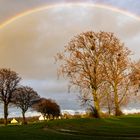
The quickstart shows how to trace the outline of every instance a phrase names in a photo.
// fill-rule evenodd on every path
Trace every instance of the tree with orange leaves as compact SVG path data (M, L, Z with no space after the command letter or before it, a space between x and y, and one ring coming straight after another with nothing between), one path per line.
M115 114L118 115L120 114L120 104L126 99L126 95L128 95L129 85L128 74L127 75L129 65L129 61L128 59L130 52L127 48L125 48L118 38L115 37L113 33L104 32L100 32L96 33L91 31L89 31L76 36L66 45L64 50L62 53L58 53L56 58L57 62L58 60L62 62L59 69L59 74L69 79L70 84L80 88L81 98L82 101L87 102L92 102L93 108L94 106L95 117L99 118L100 116L101 109L100 104L102 100L101 101L101 96L105 96L108 95L103 92L101 92L104 86L105 85L109 85L108 86L114 94L113 98L114 102ZM121 90L119 90L120 86L120 84L124 84L121 88ZM119 96L120 92L122 92L122 96ZM126 85L125 84L125 82L128 82Z

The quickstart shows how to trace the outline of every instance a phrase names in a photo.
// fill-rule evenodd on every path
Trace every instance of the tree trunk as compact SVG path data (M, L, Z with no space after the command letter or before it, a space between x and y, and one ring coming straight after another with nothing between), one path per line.
M25 116L25 112L23 110L22 112L23 120L22 124L27 124Z
M118 92L116 84L114 87L114 96L115 110L115 116L120 116L122 113L120 109L118 98Z
M4 103L4 125L7 126L8 122L7 118L8 116L8 104Z
M110 101L111 99L109 97L109 93L107 91L107 104L108 110L108 114L111 115L111 108Z
M100 115L100 111L99 100L97 95L97 91L95 90L93 90L93 94L94 108L94 113L93 111L94 115L95 118L100 118L101 116Z
M46 118L46 114L43 115L44 121Z

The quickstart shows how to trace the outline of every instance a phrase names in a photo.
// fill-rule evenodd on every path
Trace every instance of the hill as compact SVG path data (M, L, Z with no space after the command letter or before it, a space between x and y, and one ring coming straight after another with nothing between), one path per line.
M128 116L116 117L101 119L75 119L57 120L46 122L38 123L34 123L22 126L20 125L16 125L14 126L10 125L6 127L2 126L0 128L0 139L5 140L34 140L86 140L92 140L90 139L99 140L131 140L140 139L140 116L138 115L130 115Z

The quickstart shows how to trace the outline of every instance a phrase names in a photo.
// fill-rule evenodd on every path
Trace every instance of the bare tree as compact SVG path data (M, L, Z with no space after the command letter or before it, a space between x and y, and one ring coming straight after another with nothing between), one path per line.
M9 69L3 68L4 69L0 69L0 101L3 102L4 106L4 124L7 125L8 121L7 123L8 111L8 106L11 101L12 95L15 90L16 90L21 79L16 72L13 71Z
M104 67L104 71L107 78L106 77L106 81L110 84L112 91L113 89L114 96L115 114L117 116L122 114L120 107L125 103L127 103L128 98L130 94L129 93L131 88L130 73L130 55L131 51L128 48L124 47L124 44L120 42L121 41L117 38L113 36L113 33L111 36L109 35L110 40L109 41L108 46L106 46L106 52L104 56L104 64L103 62Z
M52 118L60 116L60 108L58 104L54 101L50 99L41 98L40 100L33 104L32 108L37 111L41 113L44 117L45 118L46 117L50 118L50 116L54 117Z
M101 32L97 33L93 32L87 32L79 35L75 37L71 40L65 48L64 52L60 53L58 53L57 58L58 60L62 60L62 63L60 67L60 73L69 78L71 84L80 87L81 93L82 96L83 94L85 98L88 92L88 96L92 97L93 106L96 113L96 117L100 117L100 101L99 92L101 87L104 83L106 79L106 75L104 73L103 63L104 61L104 56L106 53L109 42L111 47L111 40L110 36L112 36L112 34L111 33Z
M113 33L101 32L97 33L93 32L85 32L75 37L66 45L64 50L62 53L58 53L56 59L57 60L61 60L61 66L60 64L59 74L69 79L70 84L80 88L82 100L83 101L93 102L92 105L96 114L95 117L100 117L100 104L102 96L106 96L110 97L109 94L105 94L102 90L105 84L108 85L111 90L114 94L114 103L116 115L120 114L120 106L126 98L125 98L128 94L129 86L128 69L129 62L128 57L130 53L130 51L126 48L123 45L118 38L115 37Z
M107 110L109 115L111 115L112 112L113 114L114 108L114 99L113 92L110 85L108 84L110 83L103 83L105 84L101 86L103 87L100 89L100 104L101 108Z
M139 91L140 87L140 59L138 62L132 63L132 72L130 78L132 82L132 83L134 86L137 92Z
M101 87L103 88L99 88L98 91L99 104L101 109L104 110L108 111L109 116L112 112L113 114L114 108L114 99L113 92L109 84L108 83L104 83ZM80 102L81 100L81 105L87 107L88 111L89 109L92 114L94 118L95 116L96 118L96 111L92 103L93 101L90 93L89 92L85 92L83 93L79 96Z
M40 98L36 91L34 91L31 87L23 86L21 87L20 87L13 93L12 98L12 103L14 104L22 110L23 121L23 125L24 124L28 123L26 121L25 114L26 112L29 108L30 107L32 106L33 102L39 99Z

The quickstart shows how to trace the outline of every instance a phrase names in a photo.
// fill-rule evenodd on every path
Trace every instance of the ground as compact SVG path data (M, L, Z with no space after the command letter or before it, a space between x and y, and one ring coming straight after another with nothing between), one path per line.
M93 140L135 140L140 139L140 115L130 115L128 116L115 117L100 119L76 119L56 120L47 122L35 123L29 124L24 126L18 125L10 125L6 127L1 125L0 130L0 139L5 140Z

